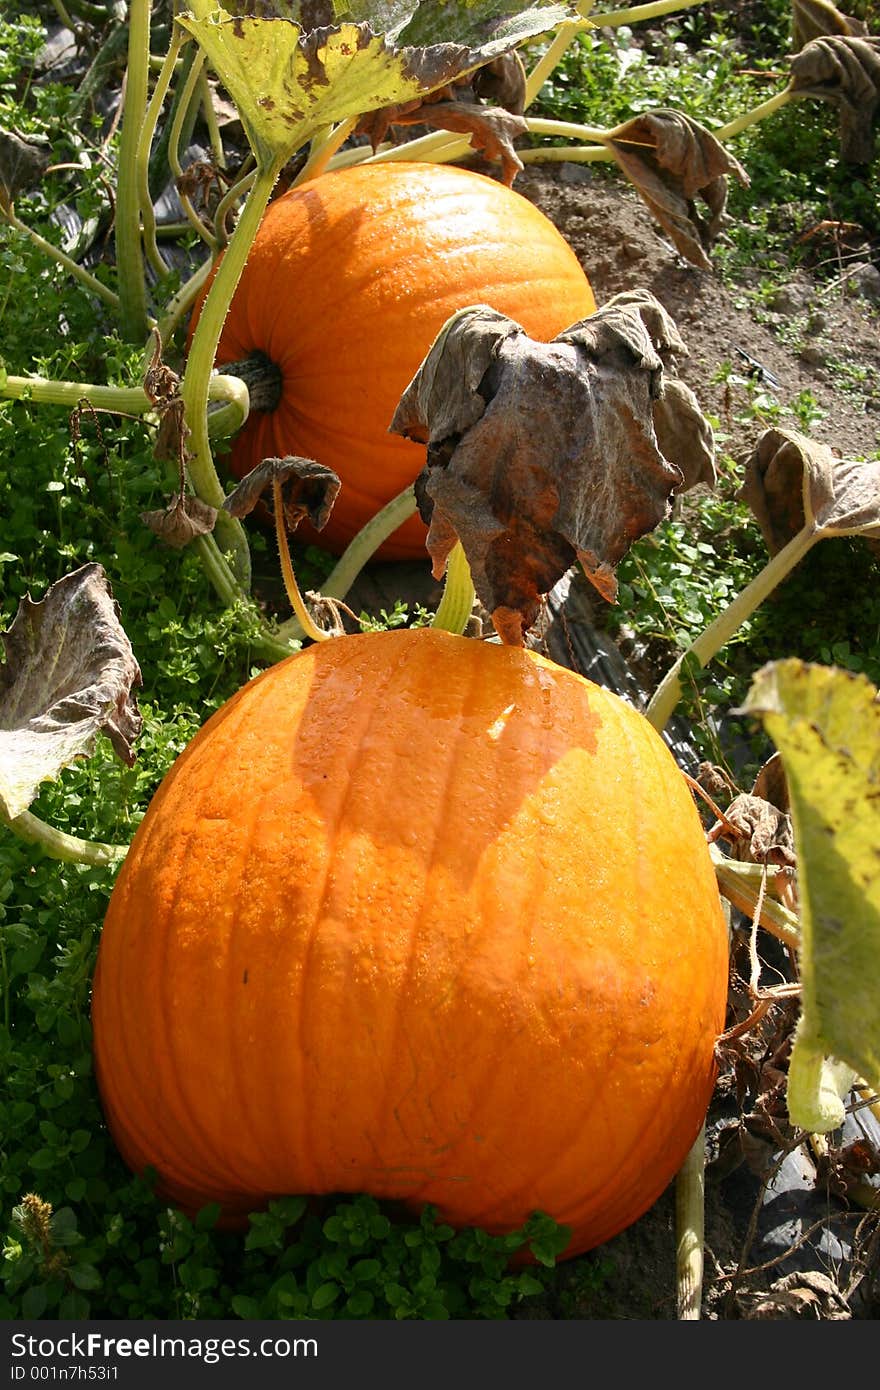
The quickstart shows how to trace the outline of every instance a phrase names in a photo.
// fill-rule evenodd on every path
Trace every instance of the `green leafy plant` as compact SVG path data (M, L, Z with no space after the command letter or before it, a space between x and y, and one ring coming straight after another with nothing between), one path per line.
M141 126L150 35L147 6L134 6L129 49L129 114L108 153L119 161L118 274L102 263L86 271L51 219L52 208L74 194L86 235L107 214L103 167L77 121L84 108L65 85L39 82L22 93L20 75L43 36L34 20L3 21L0 76L2 120L78 169L52 173L34 190L4 191L0 294L6 367L0 388L3 625L8 627L25 592L39 594L76 567L99 560L106 567L145 677L140 762L123 768L100 739L96 756L43 786L32 810L65 834L125 846L164 774L201 725L258 667L295 649L301 636L292 625L281 639L246 591L252 542L234 524L179 551L163 550L140 522L141 511L162 510L178 477L152 453L157 404L144 388L159 334L166 354L201 284L210 254L227 239L226 212L239 210L232 261L242 257L275 173L302 135L306 174L373 156L368 147L341 148L364 99L356 93L350 113L332 108L304 135L263 128L244 87L240 95L259 165L231 186L213 220L189 216L185 240L205 242L205 263L189 280L157 272L148 188L155 187L162 104L156 96ZM6 1316L223 1317L500 1317L556 1288L560 1232L539 1219L516 1238L449 1232L428 1213L411 1225L367 1198L345 1199L318 1212L289 1197L254 1218L244 1239L216 1231L210 1208L192 1221L158 1202L147 1184L129 1177L107 1136L92 1079L88 1001L97 940L113 876L110 867L52 862L5 834L0 845L0 971L3 1013L0 1187L9 1216L2 1271ZM530 99L550 76L547 110L533 106L525 160L563 157L610 164L615 129L637 113L674 102L748 162L753 195L732 184L731 208L774 187L805 222L826 200L872 226L876 172L852 181L834 153L834 113L793 100L788 89L758 106L738 48L725 34L725 18L696 9L661 30L656 20L639 58L625 30L626 11L603 17L602 37L583 16L565 18L528 77ZM689 522L671 521L621 564L620 583L653 637L687 646L753 583L761 564L756 532L727 494L697 503ZM234 429L247 403L239 382L211 377L211 345L229 282L212 304L213 324L179 386L192 433L187 487L220 502L223 488L212 477L214 447ZM748 614L732 647L733 622L678 665L672 684L691 666L707 707L725 707L762 643L773 643L794 590L783 585L776 600ZM224 73L224 52L156 22L152 31L167 48L152 91L175 90L174 108L209 109L202 52ZM832 635L819 622L803 634L810 657L874 674L880 659L869 595L866 634ZM782 239L771 214L758 211L713 254L723 267L755 256L755 220L765 248ZM788 6L772 4L761 22L763 85L777 84ZM463 624L473 604L466 559L452 562L443 622ZM311 555L323 591L341 598L371 544L333 568ZM441 131L412 144L420 158L453 159L469 149L467 139ZM853 1052L857 1070L872 1064L823 1022L811 1038L820 1053ZM754 879L724 861L718 880L756 905ZM780 424L778 402L753 391L748 408L763 425ZM539 1266L513 1273L508 1263L515 1241L530 1239ZM797 941L794 916L765 903L761 920ZM736 554L721 565L716 547L691 535L737 534ZM190 33L205 41L209 6L190 11ZM806 431L817 415L806 394L795 405L797 424ZM400 605L363 625L409 625ZM806 555L825 528L809 521L796 553ZM720 641L728 643L729 672L708 666ZM172 167L186 125L173 118ZM662 723L671 684L652 713ZM802 156L795 170L783 156L795 145ZM741 622L757 591L733 615ZM377 158L399 157L387 144Z

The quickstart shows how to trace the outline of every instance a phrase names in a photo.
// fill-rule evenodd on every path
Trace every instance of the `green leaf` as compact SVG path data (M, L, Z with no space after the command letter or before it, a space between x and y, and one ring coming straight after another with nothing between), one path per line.
M345 10L358 20L334 23L330 6L309 8L309 22L327 21L320 27L310 29L291 18L263 18L231 13L212 0L190 0L188 11L177 18L182 27L195 38L232 97L256 155L264 167L283 163L325 126L387 106L418 99L573 16L566 5L537 3L518 4L513 0L459 0L455 3L356 3ZM288 5L285 12L297 17L301 6Z
M306 1198L299 1196L289 1196L271 1201L268 1209L271 1215L279 1221L286 1227L296 1224L305 1212L307 1205Z
M340 1288L336 1283L330 1282L325 1282L320 1285L312 1295L312 1307L316 1310L320 1310L332 1304L338 1297L340 1293Z
M47 1171L54 1167L57 1161L57 1154L55 1150L51 1148L44 1147L36 1151L30 1158L30 1167L36 1171Z
M62 1299L59 1305L59 1317L64 1320L84 1320L89 1317L90 1309L90 1303L81 1293L69 1292Z
M28 1320L39 1319L46 1309L47 1299L45 1287L41 1285L31 1287L24 1291L21 1304L23 1317Z
M214 1228L221 1211L220 1203L210 1203L200 1209L196 1214L194 1221L195 1229L200 1232L210 1231Z
M348 1316L355 1317L365 1317L370 1314L374 1306L375 1301L373 1293L366 1289L360 1289L350 1296L345 1306L345 1311Z
M231 1302L233 1311L237 1317L247 1320L258 1319L261 1315L261 1305L257 1299L244 1295L234 1295Z
M83 1263L76 1265L72 1265L68 1271L68 1276L72 1284L80 1290L91 1290L100 1287L102 1281L98 1270L93 1264Z
M846 1067L875 1089L880 1089L880 817L880 704L877 690L865 677L841 670L788 660L768 664L755 675L744 711L760 717L781 754L789 785L797 854L802 927L801 953L802 1011L790 1064L788 1102L792 1123L814 1132L826 1132L842 1122L843 1108L838 1097L848 1089Z

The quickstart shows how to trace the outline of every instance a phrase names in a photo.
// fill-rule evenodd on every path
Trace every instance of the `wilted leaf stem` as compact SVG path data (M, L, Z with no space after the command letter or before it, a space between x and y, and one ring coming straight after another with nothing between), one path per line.
M124 858L128 851L128 846L83 840L51 826L29 811L25 811L13 819L9 819L0 812L0 819L24 842L36 845L51 858L67 862L76 862L95 866L116 865Z
M741 626L806 554L819 536L816 526L808 525L798 532L788 544L774 556L752 581L681 655L666 674L654 693L645 712L649 722L661 732L673 712L682 693L681 672L686 662L695 661L704 666L721 650Z

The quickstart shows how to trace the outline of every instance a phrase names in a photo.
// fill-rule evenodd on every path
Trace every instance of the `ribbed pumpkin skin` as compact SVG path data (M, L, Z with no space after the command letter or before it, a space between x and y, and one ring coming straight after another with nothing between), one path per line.
M713 1088L713 1044L723 1026L727 983L726 930L698 812L668 750L646 721L619 698L533 654L424 629L347 637L311 647L253 680L210 720L167 775L142 822L113 892L101 941L92 1003L97 1075L110 1130L131 1167L155 1166L165 1195L189 1209L217 1200L229 1216L249 1211L277 1194L350 1192L436 1204L449 1222L509 1231L538 1208L573 1228L570 1255L606 1240L644 1213L671 1180L698 1132Z
M576 256L552 223L526 198L485 176L445 165L397 163L335 171L276 199L267 210L231 306L216 356L218 365L242 359L259 349L282 369L284 397L275 412L255 412L233 444L230 467L239 478L265 457L297 454L315 459L338 473L344 485L319 544L340 550L381 507L411 482L424 465L424 448L387 432L399 399L446 319L459 308L482 301L520 322L532 337L547 340L596 309L593 293ZM382 548L384 558L425 558L425 529L417 517L400 529Z

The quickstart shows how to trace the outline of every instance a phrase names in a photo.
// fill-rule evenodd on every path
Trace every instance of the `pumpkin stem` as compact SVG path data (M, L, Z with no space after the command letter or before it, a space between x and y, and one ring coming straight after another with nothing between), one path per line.
M181 386L192 453L188 463L189 476L200 499L217 508L223 508L224 493L216 472L208 438L207 419L207 402L218 342L230 304L276 181L280 167L280 159L278 164L259 168L223 257L219 263L193 336ZM240 523L228 515L221 515L222 529L218 536L222 549L231 552L233 573L244 593L250 587L250 555L246 534Z
M145 0L133 0L128 13L129 39L119 150L119 174L116 193L115 242L118 278L120 327L124 341L137 342L145 337L151 322L148 313L142 241L140 191L137 175L137 153L148 100L151 5Z
M261 351L256 350L246 358L235 362L223 364L222 370L225 375L237 377L247 385L251 411L273 412L282 400L283 377L280 367Z
M721 141L728 139L738 134L749 126L759 121L784 106L796 96L789 85L784 90L712 132L715 138Z
M475 593L469 565L460 541L458 540L450 553L447 564L444 591L431 626L460 635L463 633L472 613L475 599Z
M291 187L296 187L304 183L315 179L325 172L333 155L338 151L358 124L359 116L353 116L339 122L336 126L329 126L320 135L314 139L307 161L294 180Z

